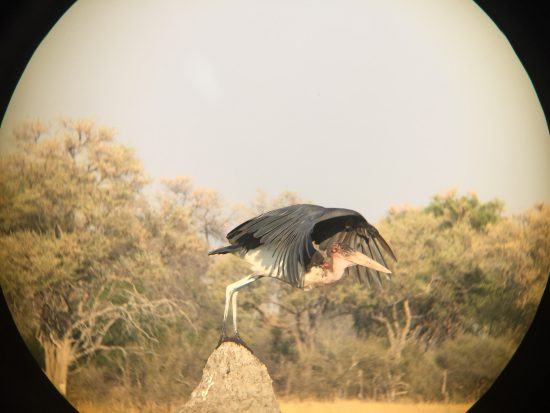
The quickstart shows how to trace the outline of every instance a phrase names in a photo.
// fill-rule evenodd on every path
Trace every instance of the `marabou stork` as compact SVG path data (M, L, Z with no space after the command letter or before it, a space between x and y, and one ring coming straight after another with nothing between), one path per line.
M391 274L378 246L380 246L396 261L394 253L375 227L368 223L362 215L353 210L336 208L325 208L317 205L302 204L289 206L264 213L241 224L226 235L230 245L210 251L209 255L232 253L242 258L250 264L253 273L227 286L225 306L220 343L227 340L242 342L238 335L237 324L237 300L238 290L262 277L272 277L301 289L309 290L315 287L335 283L347 274L354 274L361 283L363 277L370 283L370 279L380 280L380 273ZM226 325L230 304L232 304L233 322L235 336L231 339L226 336Z

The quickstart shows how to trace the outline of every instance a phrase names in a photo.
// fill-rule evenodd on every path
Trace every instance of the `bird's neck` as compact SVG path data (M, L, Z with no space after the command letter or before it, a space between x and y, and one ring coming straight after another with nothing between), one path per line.
M305 274L304 287L308 289L318 286L331 284L340 280L342 277L346 268L354 264L339 257L333 257L326 261L320 266L313 266L309 272Z
M322 267L325 273L325 276L331 278L339 279L343 276L345 269L355 264L338 256L334 256L323 264Z

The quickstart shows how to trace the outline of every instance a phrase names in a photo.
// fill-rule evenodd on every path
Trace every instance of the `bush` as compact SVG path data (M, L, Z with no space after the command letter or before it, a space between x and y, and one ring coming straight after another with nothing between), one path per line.
M479 398L491 385L510 359L514 351L510 341L502 337L495 338L487 336L462 335L453 340L446 341L437 352L436 361L441 368L448 370L448 387L451 398L455 400L474 400Z

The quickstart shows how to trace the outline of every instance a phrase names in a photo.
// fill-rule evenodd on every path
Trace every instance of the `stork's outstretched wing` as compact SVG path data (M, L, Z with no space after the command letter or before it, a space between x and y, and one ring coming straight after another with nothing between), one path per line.
M227 238L231 244L238 244L247 249L252 249L261 244L273 252L275 259L273 270L280 269L284 276L286 281L295 286L301 287L303 283L302 277L303 273L315 251L312 243L311 232L316 222L325 213L325 208L314 205L294 205L267 212L240 225L227 234Z
M352 210L335 208L324 208L320 206L307 204L299 204L271 211L245 222L228 233L227 238L232 245L238 245L248 250L255 248L260 244L271 250L275 259L272 269L282 273L285 281L296 287L303 287L304 275L313 255L316 251L313 245L313 241L319 244L333 238L338 238L343 233L352 248L357 247L358 252L368 251L366 239L379 239L383 247L391 256L395 258L389 247L374 228L358 213ZM370 256L383 264L383 259L379 253L380 257Z

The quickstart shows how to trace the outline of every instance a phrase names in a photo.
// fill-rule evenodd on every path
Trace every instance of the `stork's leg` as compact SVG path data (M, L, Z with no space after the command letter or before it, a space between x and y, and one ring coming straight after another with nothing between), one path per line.
M233 322L234 332L235 336L238 336L237 321L237 301L238 291L234 291L232 299L232 308Z
M260 276L256 274L252 274L238 281L227 286L226 291L226 297L224 313L220 343L224 341L227 337L226 332L226 323L232 298L237 290L254 281L260 277ZM233 319L235 331L237 335L236 322L236 296L233 302Z

